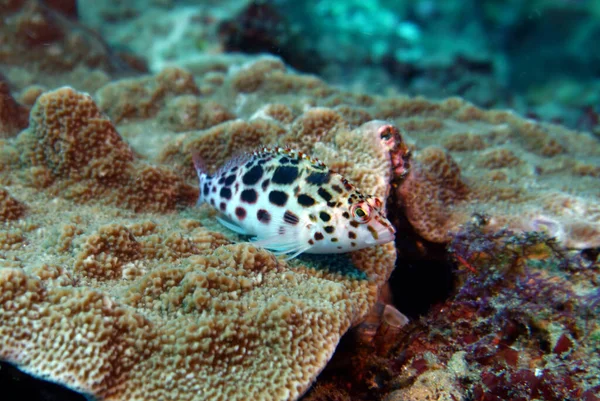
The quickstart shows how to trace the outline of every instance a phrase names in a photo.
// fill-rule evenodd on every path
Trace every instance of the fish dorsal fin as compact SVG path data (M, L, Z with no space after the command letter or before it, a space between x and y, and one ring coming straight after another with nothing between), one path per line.
M312 157L303 152L294 149L288 146L265 146L267 147L262 147L254 151L252 155L258 156L275 155L286 156L292 159L295 159L299 161L306 161L311 164L312 167L321 170L327 169L327 166L320 160L314 157Z
M236 154L232 157L219 168L215 174L217 176L227 172L233 168L233 167L240 166L244 164L250 160L254 155L252 152L243 152Z

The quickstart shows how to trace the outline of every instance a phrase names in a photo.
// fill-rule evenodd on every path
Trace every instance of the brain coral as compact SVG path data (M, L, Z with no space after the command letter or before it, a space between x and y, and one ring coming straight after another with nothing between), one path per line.
M109 119L102 114L91 97L66 87L40 95L31 111L29 128L6 141L7 148L0 155L2 180L9 183L3 197L12 222L0 227L0 338L0 358L16 364L20 369L105 400L294 400L306 390L331 356L342 334L362 319L376 299L378 290L393 269L396 254L392 243L362 252L330 258L306 258L287 263L233 236L216 223L210 207L193 208L194 198L179 174L143 160L125 143ZM385 195L390 166L376 137L364 142L361 130L351 130L335 112L320 109L298 117L296 128L267 119L225 122L205 131L183 134L164 146L162 159L185 174L192 173L187 148L195 147L217 167L237 149L280 139L294 140L304 126L323 126L328 141L314 151L326 159L337 160L342 168L368 191ZM26 213L19 212L20 201L28 207Z

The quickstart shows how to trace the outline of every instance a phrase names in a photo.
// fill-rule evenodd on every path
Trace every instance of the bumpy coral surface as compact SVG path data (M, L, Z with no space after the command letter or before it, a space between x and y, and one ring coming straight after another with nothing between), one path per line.
M28 128L6 143L1 152L2 176L8 190L1 189L0 200L3 224L0 228L0 357L27 372L107 400L291 400L302 394L329 360L342 334L363 317L375 300L379 289L393 269L395 257L393 243L340 257L303 259L287 263L264 250L258 249L219 226L210 207L194 208L197 191L167 166L154 166L137 156L90 97L67 87L42 94L32 109ZM347 174L370 192L385 196L390 167L376 138L366 144L357 130L351 131L343 124L332 130L343 119L333 111L317 110L298 117L298 126L324 127L331 139L317 152L330 159L347 160ZM290 140L314 131L293 130L270 120L223 123L214 129L179 137L182 145L168 144L170 158L177 161L189 160L189 149L195 149L216 165L223 163L231 153L261 143L279 141L274 132ZM232 143L228 151L217 146L223 141ZM169 87L181 82L175 73ZM182 172L192 168L183 163Z
M442 113L448 116L445 120L427 118L399 123L414 141L416 146L414 168L398 190L398 196L406 210L407 217L419 235L430 241L444 243L475 213L485 213L491 215L490 228L495 230L507 226L520 231L544 231L555 237L566 247L580 249L593 248L600 245L600 205L597 181L600 173L600 147L597 140L588 134L569 131L557 126L537 124L521 119L510 113L497 111L485 112L454 98L437 105L430 105L434 114Z
M248 64L224 57L188 71L171 67L155 75L110 82L90 96L66 87L21 98L35 99L27 129L0 142L1 207L8 217L0 225L0 335L0 357L32 373L106 399L297 399L322 370L343 333L366 314L393 268L395 255L392 244L337 258L303 258L287 263L257 249L217 224L209 207L193 208L198 189L190 152L199 151L211 171L239 153L264 145L286 144L317 157L365 191L396 200L387 209L402 209L415 232L427 240L448 243L475 211L489 214L488 231L507 225L517 231L538 229L556 237L561 244L576 248L598 247L600 146L592 136L551 125L540 125L504 111L483 111L457 98L438 102L417 98L375 97L336 90L315 77L293 74L277 58L262 58ZM408 175L402 157L390 155L389 123L399 128L413 155ZM451 383L451 394L461 393L447 371L437 383ZM435 374L420 378L421 389L436 379ZM562 331L568 340L583 338L568 328ZM465 357L444 355L459 367ZM547 280L538 279L539 287L548 288ZM436 334L423 327L423 337ZM500 287L509 300L512 290ZM534 295L523 304L534 304ZM432 316L431 327L440 327Z

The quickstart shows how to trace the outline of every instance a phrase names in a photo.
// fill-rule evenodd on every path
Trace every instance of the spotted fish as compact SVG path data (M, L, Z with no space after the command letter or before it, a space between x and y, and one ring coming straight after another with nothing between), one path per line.
M199 179L200 196L197 204L208 203L223 214L218 219L222 225L240 234L253 236L254 245L268 249L277 254L287 254L290 259L302 253L320 254L343 253L389 242L394 240L394 229L383 213L382 203L379 198L362 194L340 174L331 171L320 161L290 148L277 147L261 149L230 161L214 175L208 175L198 155L194 155L194 162Z

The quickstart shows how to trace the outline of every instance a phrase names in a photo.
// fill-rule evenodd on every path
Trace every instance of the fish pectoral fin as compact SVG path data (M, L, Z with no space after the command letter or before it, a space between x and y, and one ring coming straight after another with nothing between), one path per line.
M244 228L235 223L225 219L221 217L216 217L217 221L222 225L232 231L236 232L237 234L244 235L250 235Z
M277 235L279 236L261 237L255 237L250 240L253 246L267 249L276 255L290 255L285 259L290 260L309 249L311 246L307 244L301 244L298 242L296 237L288 238L285 236Z
M308 230L312 224L302 217L296 216L296 220L292 222L283 215L279 216L274 214L268 226L255 237L251 239L252 244L257 247L261 247L269 250L277 255L289 255L285 260L289 260L310 249L312 246L303 240L303 230Z
M268 249L276 253L286 253L290 251L288 250L294 249L298 246L298 242L293 239L289 239L284 236L278 236L260 237L255 237L250 239L250 240L254 246L263 248Z

